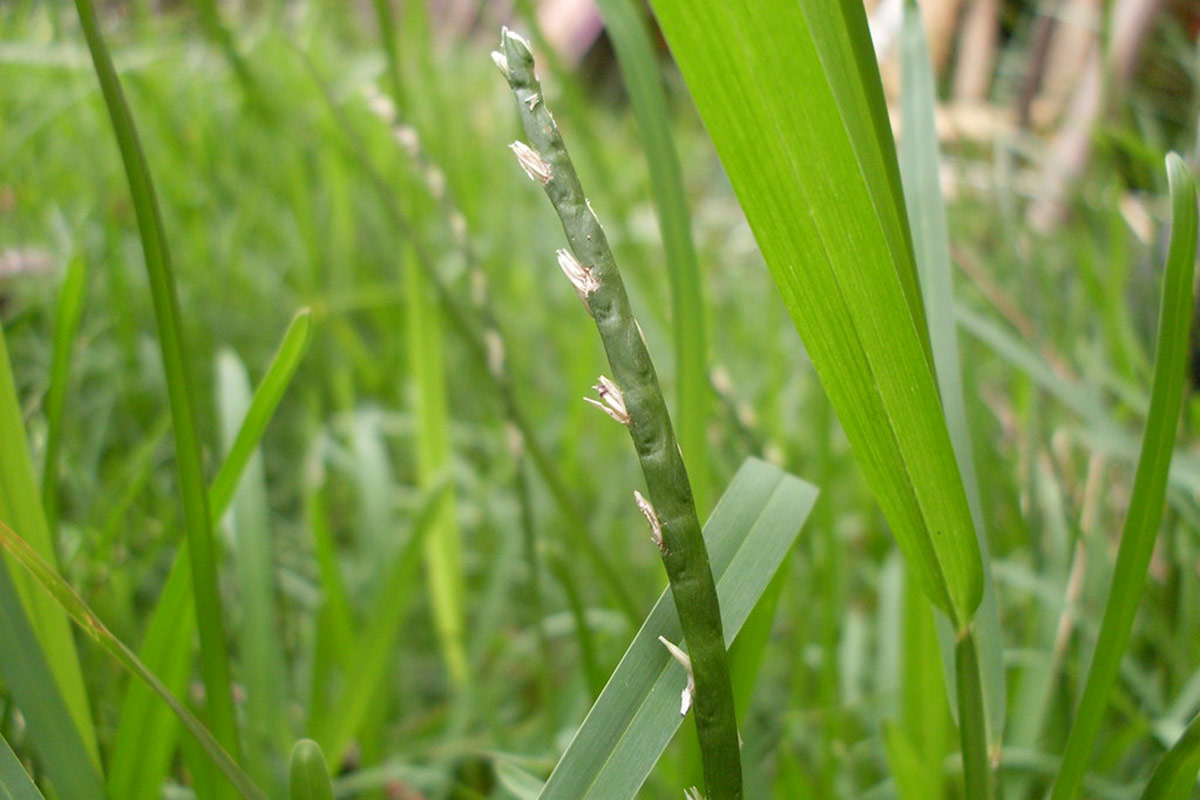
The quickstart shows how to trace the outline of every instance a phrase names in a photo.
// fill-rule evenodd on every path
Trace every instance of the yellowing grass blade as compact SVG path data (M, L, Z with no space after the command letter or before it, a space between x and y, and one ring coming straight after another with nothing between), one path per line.
M652 4L767 262L873 491L921 588L961 631L970 623L982 593L982 568L973 525L938 395L895 157L861 3L856 0L764 0L749 5L712 0L653 0Z

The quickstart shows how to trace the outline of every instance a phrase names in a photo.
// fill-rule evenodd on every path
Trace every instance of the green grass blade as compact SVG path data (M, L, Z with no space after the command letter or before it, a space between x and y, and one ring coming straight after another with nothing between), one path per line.
M1183 161L1173 154L1166 157L1172 204L1171 234L1163 283L1150 410L1122 536L1095 651L1052 795L1052 800L1073 800L1091 761L1091 753L1130 634L1162 516L1166 487L1182 401L1192 313L1192 291L1197 243L1197 205L1195 183Z
M599 0L597 4L602 14L627 88L649 168L649 175L668 267L672 300L677 393L675 418L678 438L692 482L697 507L702 513L708 509L707 423L709 399L704 287L692 238L691 223L679 157L671 132L671 122L657 59L640 6L631 0Z
M982 567L972 521L935 384L911 249L907 244L892 142L883 125L878 78L862 53L869 46L862 6L850 0L836 4L811 0L767 0L750 6L713 0L654 0L653 6L760 247L870 485L922 589L961 631L970 621L982 595Z
M159 800L178 743L179 725L173 714L159 702L152 688L135 680L129 685L122 703L117 731L109 759L108 787L111 797L127 800ZM190 559L186 548L180 548L139 647L139 657L173 694L180 695L185 691L191 673L193 640L196 629L194 605L192 601Z
M56 683L93 770L99 770L100 763L88 700L74 641L65 615L39 590L29 577L4 560L0 560L0 569L13 569L10 580L16 592L0 602L0 612L16 621L18 617L28 623L35 635L39 653L27 652L29 645L0 638L0 662L15 669L27 659L43 656L49 671L33 670L30 662L21 666L40 684ZM0 520L12 525L21 525L30 531L30 543L44 559L54 564L54 545L38 492L36 475L28 447L20 407L4 334L0 328ZM25 698L13 688L18 705L28 706L33 698ZM50 685L43 685L37 692L49 692ZM26 706L26 715L33 712ZM4 606L11 601L17 605Z
M1188 800L1197 781L1197 776L1200 771L1200 717L1196 717L1189 725L1185 731L1159 762L1141 796L1141 800Z
M171 714L159 704L150 688L137 682L131 684L123 702L116 740L111 754L108 784L112 795L129 800L158 800L177 740L177 724ZM208 492L212 518L219 519L225 514L247 466L307 350L311 335L311 313L303 308L294 317L253 396L240 429ZM174 693L181 693L186 685L196 627L189 549L180 548L146 629L138 656Z
M974 642L981 648L977 662L981 668L989 752L999 755L1003 739L1006 705L1000 621L987 544L986 525L967 416L954 311L952 272L945 208L940 187L940 161L935 116L935 78L920 13L915 1L906 2L901 47L902 68L901 109L904 128L899 150L900 167L929 332L939 392L953 449L960 469L982 559L984 592L976 617Z
M44 800L43 796L39 791L4 738L0 735L0 800Z
M683 670L673 662L656 637L679 641L680 629L671 593L664 592L634 639L608 683L559 762L541 794L542 800L620 800L634 796L683 720L679 713L680 691L687 681ZM745 462L712 513L705 530L714 578L717 582L727 646L733 640L790 549L817 496L816 489L766 463L751 458Z
M86 265L83 257L77 255L71 259L61 288L55 322L53 352L50 381L45 403L47 433L43 465L42 498L48 530L56 531L59 514L58 464L61 445L63 417L67 395L72 349L82 314L87 275Z
M289 774L289 800L333 800L333 788L324 756L318 744L308 738L297 741L292 751Z
M24 613L8 568L0 564L0 641L4 647L0 665L0 677L19 705L27 723L30 742L42 760L51 784L65 800L88 800L105 797L103 782L87 751L80 733L52 676L51 668Z
M272 768L272 758L282 756L291 737L287 729L286 688L290 683L276 605L275 561L264 470L261 453L256 450L247 464L245 476L235 494L227 521L232 533L234 572L240 616L237 634L241 682L246 692L243 743L247 770L260 785L270 786L276 782L277 774ZM250 382L244 366L234 353L224 350L217 358L217 406L223 443L229 449L236 441L251 402Z
M137 657L135 653L127 647L111 633L71 587L22 539L7 525L0 523L0 544L50 595L76 623L86 633L133 675L148 685L176 715L184 726L195 738L244 800L266 800L266 796L254 784L208 730ZM103 789L100 794L90 796L103 797Z
M209 502L214 519L219 519L227 509L245 468L255 450L307 351L311 338L312 319L309 308L301 308L293 317L272 360L255 391L235 439L209 489Z
M195 404L170 256L153 183L134 123L110 55L103 40L91 0L76 0L76 7L119 146L137 218L153 302L173 424L176 462L187 543L191 555L197 624L200 635L202 671L209 718L217 739L235 754L239 748L231 688L229 659L217 579L217 553L202 463L202 451L193 411Z
M419 487L427 490L442 480L452 458L449 429L442 333L439 310L420 271L411 263L405 275L408 296L407 339L409 361L414 381L413 398L416 414L416 443ZM425 558L433 616L450 679L454 685L461 687L469 677L464 637L465 589L461 563L461 541L456 517L454 491L439 492L439 505L432 531L425 541Z

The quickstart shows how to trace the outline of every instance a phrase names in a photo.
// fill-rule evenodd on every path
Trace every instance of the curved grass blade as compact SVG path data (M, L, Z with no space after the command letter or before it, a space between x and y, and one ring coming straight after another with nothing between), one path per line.
M766 260L869 483L921 588L960 632L970 623L982 594L982 565L970 513L937 390L894 154L862 8L855 0L764 0L751 6L714 0L653 0L652 4Z
M1141 800L1188 800L1197 781L1197 776L1200 771L1200 717L1195 717L1183 734L1161 759L1141 796Z
M945 208L940 186L940 161L935 120L935 79L920 13L915 0L907 0L903 19L901 110L904 129L899 148L900 167L929 332L938 388L952 445L960 469L980 551L983 574L983 597L976 615L974 642L981 650L974 662L981 670L988 749L998 759L1003 739L1006 705L1000 621L987 544L986 526L967 416L954 311L952 272Z
M123 702L117 734L110 758L108 783L111 795L129 800L157 800L175 748L177 724L144 684L131 683ZM209 501L213 520L223 517L247 465L302 360L311 338L311 313L305 308L297 312L285 333L277 352L255 391L236 437L209 490ZM175 693L183 690L188 675L196 624L191 582L189 549L180 548L144 635L138 656Z
M246 800L266 800L266 796L254 784L209 731L136 656L132 651L113 635L87 606L79 595L21 538L8 526L0 521L0 545L18 561L84 631L127 670L150 687L172 710L242 797Z
M2 735L0 737L0 800L45 800Z
M677 642L681 633L673 598L668 590L659 598L550 777L540 796L541 800L619 800L633 798L683 720L679 713L681 692L687 677L658 641L660 635ZM714 577L717 583L727 647L731 643L792 546L817 497L817 489L765 462L749 458L741 467L704 527Z
M706 429L709 404L707 368L707 340L703 283L693 243L690 217L679 158L672 136L669 112L657 59L639 5L629 0L597 0L614 48L646 154L651 187L667 262L672 299L677 395L675 416L678 438L692 482L697 507L702 513L709 507Z
M204 477L201 447L193 412L194 396L169 250L150 172L118 77L101 34L92 0L76 0L76 7L119 146L136 213L150 286L173 424L176 461L187 543L191 556L197 624L200 635L202 668L208 712L217 739L233 752L238 751L238 737L232 697L229 658L217 581L217 550Z
M1062 767L1053 788L1052 800L1071 800L1076 796L1091 758L1091 753L1130 634L1161 520L1184 387L1192 309L1192 291L1197 244L1197 204L1195 183L1182 159L1171 153L1166 161L1172 204L1171 233L1163 284L1149 416L1136 471L1132 493L1095 650L1064 753Z
M63 416L67 394L72 347L82 314L87 274L85 260L77 254L70 261L61 289L56 313L50 382L45 402L45 411L47 431L43 467L42 498L48 529L52 532L56 530L59 513L58 482L58 463L61 444Z

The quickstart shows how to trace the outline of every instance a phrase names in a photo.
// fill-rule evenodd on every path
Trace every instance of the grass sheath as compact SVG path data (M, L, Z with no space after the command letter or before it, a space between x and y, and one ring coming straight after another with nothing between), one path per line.
M1134 479L1133 490L1092 661L1064 753L1062 767L1051 794L1052 800L1074 800L1083 780L1133 626L1163 512L1168 477L1182 402L1192 309L1192 292L1197 243L1197 204L1195 183L1185 163L1173 153L1166 160L1172 203L1171 233L1163 282L1150 410Z
M233 754L239 750L232 695L228 652L217 581L217 551L202 465L201 446L193 413L194 399L168 245L152 179L131 114L109 52L102 38L92 0L76 0L76 7L119 147L134 205L145 258L166 379L175 440L175 453L187 541L191 557L202 666L210 723L218 741Z
M541 86L535 75L533 55L524 40L505 29L500 52L493 54L517 99L520 116L533 148L513 146L524 169L544 187L560 218L574 258L575 283L596 323L613 373L616 397L602 391L602 398L618 418L624 411L646 482L656 534L661 526L662 554L692 664L695 687L694 707L708 797L712 800L728 800L742 797L740 753L733 698L716 589L686 470L656 374L605 235L588 202L557 127L544 101Z

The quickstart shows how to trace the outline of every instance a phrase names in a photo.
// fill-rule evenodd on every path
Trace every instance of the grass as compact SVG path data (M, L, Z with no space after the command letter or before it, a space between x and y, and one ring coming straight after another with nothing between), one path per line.
M631 495L647 485L616 424L580 400L610 365L554 255L563 232L505 147L526 134L488 55L501 22L487 7L473 32L445 33L421 5L378 2L355 14L336 4L196 5L116 17L107 3L88 38L70 7L16 1L0 13L0 252L44 250L60 271L0 279L0 517L14 560L0 576L0 789L17 798L336 797L676 797L694 785L711 797L1029 798L1047 795L1180 800L1195 793L1200 676L1196 408L1184 392L1194 197L1183 162L1162 159L1195 140L1138 91L1110 123L1065 224L1048 236L1025 229L1010 144L937 146L931 123L936 86L910 18L900 99L904 130L896 156L856 3L777 3L749 13L714 0L651 4L680 72L661 56L639 3L604 1L618 70L570 70L523 15L509 22L535 42L546 98L615 255L680 441L711 559L744 776L736 790L678 710L686 676L655 637L682 643L659 554ZM72 635L63 606L93 635Z

